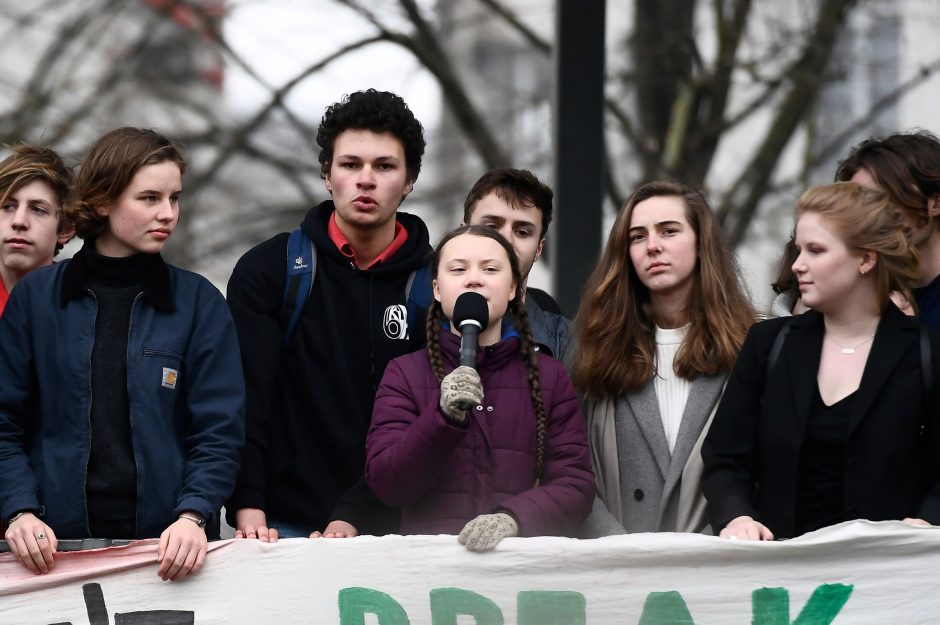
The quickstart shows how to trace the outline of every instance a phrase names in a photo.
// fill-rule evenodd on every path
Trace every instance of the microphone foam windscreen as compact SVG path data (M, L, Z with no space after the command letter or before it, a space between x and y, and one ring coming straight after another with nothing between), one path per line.
M452 322L455 327L459 329L464 322L469 321L476 321L480 326L481 330L486 329L489 321L489 313L487 304L485 299L481 294L472 291L468 291L459 295L455 303Z

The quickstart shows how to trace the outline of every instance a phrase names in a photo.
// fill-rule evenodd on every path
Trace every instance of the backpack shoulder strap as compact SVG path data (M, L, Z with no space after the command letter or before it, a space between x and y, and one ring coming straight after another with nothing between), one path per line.
M412 324L418 319L417 313L419 309L427 311L433 298L430 266L426 264L411 272L406 284L405 291L407 318L409 337L414 336ZM423 335L423 327L418 335Z
M281 313L283 332L282 346L286 345L288 340L296 326L304 306L309 298L315 277L317 257L316 250L312 240L299 228L291 232L288 239L286 259L286 280Z
M432 281L430 267L426 264L411 273L406 284L406 300L409 316L409 323L412 318L412 312L417 308L428 309L432 298Z
M778 332L771 349L767 363L765 375L765 379L769 378L772 370L778 359L783 348L786 337L791 328L791 321L786 322Z

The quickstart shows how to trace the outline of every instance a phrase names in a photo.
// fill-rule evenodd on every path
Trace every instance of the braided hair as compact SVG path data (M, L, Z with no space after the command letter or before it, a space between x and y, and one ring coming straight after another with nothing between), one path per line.
M508 313L512 316L513 323L520 337L522 358L528 370L527 379L536 420L536 462L535 477L537 481L541 478L544 461L544 453L546 433L546 415L540 386L538 361L528 316L522 300L523 289L518 259L511 245L497 230L487 227L471 225L458 228L446 234L433 251L430 260L432 278L436 280L442 251L445 245L454 238L465 234L490 238L502 246L509 260L513 278L517 287L515 296L509 303ZM426 337L429 362L436 379L440 384L444 376L440 337L443 314L440 303L433 299L427 313Z

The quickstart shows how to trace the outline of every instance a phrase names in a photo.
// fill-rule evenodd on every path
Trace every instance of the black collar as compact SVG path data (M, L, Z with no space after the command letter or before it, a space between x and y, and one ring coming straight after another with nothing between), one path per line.
M88 264L86 247L94 245L94 240L89 239L64 267L60 295L60 306L65 307L70 300L82 297L88 292L91 279ZM155 308L167 312L171 312L175 310L168 266L158 253L156 259L143 284L143 294Z

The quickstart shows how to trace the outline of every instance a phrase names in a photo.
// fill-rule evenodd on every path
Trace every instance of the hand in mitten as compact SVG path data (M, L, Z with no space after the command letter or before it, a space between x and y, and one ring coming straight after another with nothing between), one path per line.
M514 518L507 513L482 514L467 523L458 537L458 542L463 545L469 550L481 552L493 549L504 537L518 536L518 526Z
M440 407L447 419L453 423L462 424L466 423L467 417L466 409L479 404L483 401L483 390L479 374L473 368L466 366L460 366L444 377L441 383L441 390Z

